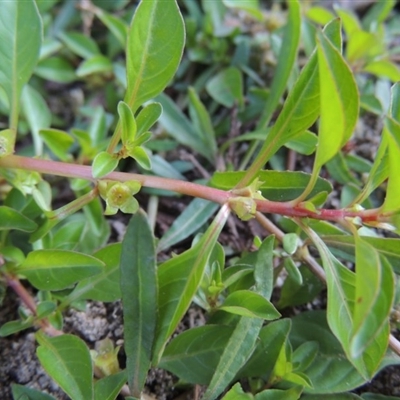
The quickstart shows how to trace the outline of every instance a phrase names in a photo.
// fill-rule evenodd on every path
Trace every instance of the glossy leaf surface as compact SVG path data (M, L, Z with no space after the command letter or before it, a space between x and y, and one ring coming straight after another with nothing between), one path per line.
M318 168L331 159L349 139L355 126L358 116L359 100L357 86L351 71L338 50L325 35L322 33L318 35L318 57L320 88L320 110L321 114L319 132L319 141L315 163Z
M300 5L298 1L288 1L289 10L287 24L285 29L274 77L270 88L270 92L263 113L257 126L260 128L268 126L271 118L287 85L290 73L291 73L296 57L298 45L300 37L301 18L300 17Z
M261 318L267 320L275 319L280 317L280 313L275 308L272 304L261 295L248 290L238 290L228 295L228 296L220 307L220 309L234 314L256 318Z
M14 209L7 206L0 206L0 230L9 230L14 229L23 231L28 232L33 232L37 228L37 224L33 221Z
M350 350L354 358L359 356L382 331L389 332L389 318L391 311L394 298L394 276L390 265L385 258L381 258L373 246L364 241L360 238L356 238L356 283L355 302L353 314L354 323L352 337L350 341ZM389 338L387 334L387 341L381 341L381 347L387 347Z
M398 201L400 194L400 186L396 182L400 172L400 123L391 118L387 117L385 121L385 127L384 134L386 135L388 143L389 167L389 173L387 191L385 201L383 207L383 211L396 211L400 209L399 201ZM400 96L400 85L398 89Z
M55 129L40 129L39 133L43 140L50 149L59 159L63 161L67 161L70 157L69 153L69 149L74 141L73 137L67 133L63 131Z
M119 102L118 107L118 113L120 118L122 130L121 137L122 143L126 146L130 144L129 142L133 143L137 132L137 128L136 121L134 117L133 113L129 106L124 102Z
M17 384L12 384L11 389L12 387L12 394L14 399L29 400L54 400L56 399L48 394L47 394L32 388Z
M218 206L215 204L199 198L193 200L173 223L169 230L165 233L158 243L157 248L158 252L164 250L185 239L202 227L213 214L216 210Z
M183 20L175 0L166 2L162 0L145 0L140 3L135 12L128 36L127 47L127 91L125 99L134 112L146 101L158 95L167 85L175 73L179 64L184 46L185 34Z
M263 320L249 317L241 317L236 326L221 356L216 370L204 396L202 400L214 400L218 395L222 393L251 356L255 348L256 342L263 324ZM255 270L256 286L255 291L260 297L269 298L271 294L272 286L270 278L273 268L273 246L274 236L269 236L262 244L257 254L255 262ZM266 270L266 274L261 273Z
M121 253L121 246L120 243L108 245L92 255L105 264L104 270L98 274L81 280L75 288L72 293L69 294L66 300L67 302L71 302L82 299L89 299L97 301L110 302L115 301L121 298L119 261Z
M327 247L317 235L312 230L308 229L306 231L318 249L321 256L326 275L328 291L328 308L327 317L329 325L332 331L341 343L348 358L365 379L370 379L378 369L381 361L386 351L388 336L388 329L382 329L366 347L364 352L356 357L352 353L350 346L350 341L349 332L353 331L354 323L353 315L354 311L354 302L357 301L356 296L356 275L345 267L332 255Z
M362 240L372 246L383 256L388 260L391 266L396 273L400 273L400 239L394 238L385 238L362 236ZM355 252L355 240L353 236L347 235L323 235L322 237L325 243L331 248L340 251L339 255L344 256L351 261L355 260L354 256Z
M301 172L283 171L266 170L258 172L256 176L261 184L259 190L261 190L263 196L269 200L278 201L287 201L292 200L302 193L310 178L310 175ZM229 190L235 187L241 180L245 176L245 172L241 171L237 171L233 172L215 172L210 182L211 186L216 187L220 189ZM318 178L315 186L313 190L310 194L310 197L322 191L331 192L331 186L329 182L322 178Z
M46 371L69 396L75 400L87 400L93 398L93 383L92 374L93 376L92 361L90 355L89 350L84 342L76 336L72 335L63 335L51 338L47 337L42 333L38 333L36 337L39 343L37 350L37 355L43 367Z
M213 161L213 157L205 143L204 143L202 138L194 127L185 115L167 95L161 94L156 99L162 106L163 112L160 118L160 123L175 140L184 145L189 147L200 154L206 157L208 160Z
M190 304L200 284L208 258L224 225L229 214L227 207L223 206L210 226L199 241L189 250L165 262L159 266L157 271L159 288L158 308L159 313L153 362L158 362L162 354L166 342L180 321Z
M21 102L22 110L32 131L36 156L42 155L43 149L43 142L39 135L40 129L49 128L51 123L51 113L49 107L48 107L44 98L36 89L29 85L26 84L22 92Z
M23 86L27 83L32 73L38 59L42 38L42 22L36 4L34 0L28 0L23 2L2 0L0 6L2 11L0 17L0 35L2 39L0 45L0 53L2 62L0 64L0 84L4 89L7 95L10 105L10 124L11 128L16 128L20 97ZM25 23L29 20L29 24Z
M176 337L171 342L166 348L161 360L159 366L168 370L187 382L197 384L208 385L215 371L221 356L233 332L234 328L229 326L213 325L207 325L195 328L184 332Z
M98 274L103 270L104 266L103 262L91 256L81 253L62 250L37 250L29 253L26 259L18 269L19 273L27 277L32 284L37 288L43 290L60 290L65 288L84 278Z
M127 380L127 375L126 371L121 371L119 373L107 376L101 379L96 381L94 385L94 400L115 400L123 387Z
M240 371L237 376L240 378L255 378L259 377L264 379L268 378L274 367L279 355L280 349L284 346L289 334L291 327L291 323L290 319L279 319L281 320L274 321L262 328L259 334L259 340L252 355L244 367Z
M118 159L116 156L104 151L97 154L97 155L93 161L92 169L92 173L94 178L100 178L114 171L118 164Z
M146 379L147 372L150 367L157 317L157 281L154 239L145 214L140 212L132 216L123 240L120 265L121 273L121 279L120 284L121 288L124 319L124 333L125 351L127 355L127 363L128 383L133 395L139 397Z
M203 397L203 400L213 400L217 398L234 378L236 374L249 358L253 351L258 335L263 323L262 319L258 319L247 317L241 317L232 334L226 346L207 390Z

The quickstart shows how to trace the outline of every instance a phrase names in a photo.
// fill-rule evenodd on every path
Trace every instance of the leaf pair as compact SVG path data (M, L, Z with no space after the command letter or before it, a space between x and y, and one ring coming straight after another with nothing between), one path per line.
M122 147L119 152L112 154L106 151L101 152L94 158L92 169L94 178L101 178L114 170L117 166L120 159L130 157L134 159L145 169L151 169L151 163L148 152L141 146L151 138L151 133L148 131L158 119L162 113L162 109L160 103L153 103L149 104L142 109L136 119L131 109L126 103L121 101L118 105L119 123L121 134Z

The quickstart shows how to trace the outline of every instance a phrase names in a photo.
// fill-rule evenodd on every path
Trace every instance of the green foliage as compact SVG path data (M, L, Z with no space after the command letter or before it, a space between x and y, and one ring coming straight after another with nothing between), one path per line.
M127 356L127 366L128 382L134 396L140 397L152 359L152 350L155 334L157 315L157 279L154 240L145 214L139 213L132 217L122 243L122 249L120 266L122 299L124 311L124 331L125 349ZM137 293L133 297L132 293Z
M0 326L0 337L36 328L37 355L45 371L71 399L140 399L151 368L163 368L188 385L207 385L202 400L225 400L370 399L391 398L365 393L359 396L349 392L374 378L386 366L400 364L399 345L390 330L398 326L400 257L400 84L400 71L395 62L400 50L394 46L400 18L393 1L376 2L363 13L301 1L274 2L273 11L260 1L153 0L81 3L77 9L69 1L0 1L0 121L0 296L9 286L23 302L18 318ZM108 340L96 343L94 350L74 333L64 334L63 313L71 307L83 308L86 301L122 302L124 321L123 353ZM362 125L374 117L384 122L379 141L361 147ZM49 395L15 384L11 388L13 399L52 399ZM200 309L205 321L178 331L194 303ZM125 219L119 212L133 214L125 232L118 227ZM303 311L326 301L326 310ZM358 150L377 143L369 156ZM116 234L111 237L110 216ZM189 203L182 195L194 197Z

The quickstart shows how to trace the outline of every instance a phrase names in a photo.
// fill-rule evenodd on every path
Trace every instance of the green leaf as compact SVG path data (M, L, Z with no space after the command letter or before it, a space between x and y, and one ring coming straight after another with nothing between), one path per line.
M104 263L105 267L103 271L96 275L80 280L78 284L72 292L67 297L63 302L63 304L69 304L75 301L86 299L105 302L111 302L119 300L121 298L120 281L120 274L119 263L121 252L121 243L115 243L105 247L93 254L93 256Z
M244 187L250 184L259 171L263 168L266 163L275 153L278 149L301 134L311 126L316 120L319 114L320 109L319 86L319 75L317 53L314 52L301 72L295 84L289 94L287 98L276 122L271 129L258 155L241 180L237 187ZM340 38L340 22L337 20L333 20L325 27L324 31L329 39L336 43L338 35Z
M293 255L296 251L299 245L299 238L297 234L295 233L287 233L289 234L285 234L283 238L282 243L284 249L289 255Z
M190 87L189 90L189 110L190 116L195 128L196 128L200 137L202 137L203 143L209 148L209 152L215 157L217 150L217 146L215 134L211 119L209 114L206 108L200 99L194 88Z
M20 400L18 399L25 400L56 400L56 399L48 394L42 392L31 388L16 384L12 384L11 386L13 398L15 400Z
M334 155L332 159L327 162L326 167L332 179L343 185L347 184L352 183L356 185L360 185L359 181L355 177L353 173L351 172L341 151L340 151Z
M28 0L23 2L2 0L0 2L1 13L0 20L0 37L2 38L0 46L1 63L0 64L0 83L7 95L10 106L10 128L15 129L17 128L20 98L23 86L27 83L37 62L42 39L42 24L40 15L34 0Z
M63 335L51 338L47 337L41 332L36 334L36 338L39 343L37 350L37 355L42 366L52 379L54 379L64 392L74 400L87 400L93 398L93 374L92 361L90 355L89 350L84 342L76 336L72 335Z
M240 109L242 109L244 104L243 95L243 85L241 71L235 67L230 67L221 71L207 82L206 88L211 97L218 102L226 107L230 108L237 104Z
M388 145L388 140L387 135L384 134L381 139L381 142L374 158L374 162L369 173L368 178L361 193L353 202L353 204L361 204L364 200L368 198L372 192L388 178L389 174L389 156L387 147Z
M229 294L219 309L235 314L248 317L259 318L270 320L279 318L281 315L269 301L259 294L248 290L238 290L230 294Z
M43 139L46 144L54 154L58 158L63 161L67 161L72 157L69 153L70 148L74 142L74 138L67 133L63 131L55 129L42 129L38 132Z
M166 2L162 0L147 0L141 2L137 8L133 17L128 37L127 50L127 89L125 100L134 112L145 102L158 95L167 85L175 74L181 59L185 38L185 33L183 20L175 0Z
M61 32L57 35L61 40L72 52L81 57L85 59L88 59L101 53L96 42L91 38L79 32Z
M123 19L118 18L113 15L108 13L102 9L97 6L94 11L96 15L110 31L116 38L125 49L128 31L128 27Z
M309 131L305 131L298 135L295 139L291 140L285 144L285 148L286 147L295 151L298 153L306 155L310 155L315 152L316 148L317 148L318 140L317 136L313 133Z
M19 320L11 321L7 322L0 327L0 337L4 337L21 331L30 328L34 325L34 321L33 317L30 317L23 321Z
M378 2L374 4L371 8L369 8L367 13L364 17L362 21L363 26L368 30L372 30L377 24L384 22L389 15L393 8L396 4L396 0L388 0L384 2Z
M195 384L208 385L218 364L220 357L223 352L234 329L233 327L221 325L204 325L206 326L197 327L190 329L182 333L172 340L167 346L158 367L166 369L176 375L181 379L189 383Z
M12 129L6 129L0 131L0 158L14 153L14 149L15 131Z
M306 390L307 393L322 394L326 394L351 390L367 382L357 371L344 354L342 346L333 335L327 324L325 311L310 311L299 314L292 319L292 327L290 335L290 342L294 348L298 347L304 343L311 341L319 343L319 352L317 356L308 368L304 371L311 380L313 387Z
M53 301L41 301L37 306L36 314L38 318L43 318L48 316L55 311L57 307L55 302Z
M160 117L163 111L162 107L160 103L155 102L145 105L140 111L136 118L137 130L137 136L139 137L150 129Z
M364 66L363 71L370 73L383 78L387 78L395 82L400 80L400 70L395 64L388 60L378 60L371 62Z
M362 398L355 394L351 393L338 393L336 394L330 394L324 395L324 399L329 400L361 400ZM306 396L302 396L302 400L318 400L320 399L320 395L304 395Z
M263 15L260 9L258 0L223 0L223 3L228 7L233 8L237 8L243 10L244 10L255 17L261 21L262 21L263 17Z
M51 123L51 118L52 116L50 110L41 94L30 85L26 85L22 91L21 104L23 112L31 130L33 138L36 156L41 156L43 152L43 142L39 135L39 130L45 128L49 128Z
M214 213L219 205L196 197L174 221L170 228L163 236L158 243L157 248L158 252L162 251L183 240L201 228Z
M290 74L293 68L296 59L298 44L299 44L301 23L300 8L299 2L297 1L288 1L289 12L287 18L287 22L284 33L273 80L270 87L270 91L265 108L257 125L258 128L267 127L276 108L287 86Z
M381 54L385 51L383 46L382 41L376 33L372 33L366 32L362 30L358 30L352 32L348 39L348 42L346 48L346 58L350 64L355 64L359 62L369 58L373 58Z
M394 276L390 265L385 258L380 257L378 251L371 245L360 238L356 237L356 285L355 302L353 314L353 318L354 322L352 336L350 340L350 350L354 358L357 358L381 332L386 325L386 331L389 331L389 319L394 298ZM381 343L382 347L386 348L389 340L389 336L387 336L386 341ZM373 361L378 365L380 360L377 359Z
M320 87L320 106L321 112L319 132L319 141L315 160L316 168L319 168L333 157L349 139L357 122L359 106L359 97L356 83L350 69L337 49L323 33L318 34L318 56ZM332 133L333 128L335 132L334 136Z
M18 267L17 272L27 277L33 286L41 290L60 290L68 287L78 281L87 277L95 275L103 271L104 266L103 262L91 256L81 253L63 250L37 250L29 253L27 257L20 267Z
M201 282L208 259L220 233L229 215L229 211L227 206L223 206L208 229L201 238L192 248L178 256L174 257L160 265L157 270L159 287L158 307L159 313L153 362L155 365L160 359L167 340L171 336L179 322L188 308Z
M262 182L260 188L262 195L269 200L278 201L287 201L292 200L302 193L304 189L307 185L311 175L301 172L265 170L267 171L259 171L256 176L259 182ZM232 171L228 172L215 172L210 182L210 186L225 190L229 190L233 188L244 178L246 173L243 171ZM322 178L318 178L317 182L309 196L311 197L320 192L325 191L330 192L332 189L330 183Z
M303 282L303 278L301 273L295 263L291 257L289 257L284 259L284 266L288 274L291 278L292 281L296 284L300 286L302 286Z
M134 117L133 113L129 106L125 102L121 101L118 104L118 113L120 118L121 124L121 139L123 145L128 146L135 140L137 129L136 121Z
M394 238L386 238L362 236L362 240L372 246L383 256L387 259L396 274L400 274L400 239ZM332 249L336 249L340 251L340 256L350 261L354 262L355 244L355 240L353 236L345 235L322 235L321 237L326 244Z
M134 150L129 151L129 155L136 160L141 167L146 170L150 170L152 169L152 165L151 160L148 154L144 148L140 146L137 146L132 149Z
M160 94L156 99L162 106L163 112L159 120L161 124L173 138L182 144L189 147L206 158L211 162L213 162L213 158L209 151L207 146L203 142L201 137L197 131L184 114L170 98L164 94Z
M239 382L238 382L230 389L222 399L225 400L250 400L254 399L253 395L244 392Z
M319 343L314 341L309 341L304 343L303 343L293 352L292 357L292 362L294 367L294 371L303 371L309 367L315 359L319 350Z
M307 18L319 24L324 25L328 23L333 19L335 18L335 16L331 11L324 7L320 6L314 6L307 9L306 14Z
M65 59L61 57L57 56L53 56L39 62L34 71L36 75L46 80L54 81L60 83L70 83L76 80L76 77L74 69L70 63Z
M119 161L117 156L104 151L97 154L93 161L92 168L92 174L94 178L100 178L114 171L117 166Z
M263 323L262 319L258 319L246 317L241 317L234 330L222 354L212 379L202 400L214 400L222 393L233 379L238 371L244 366L254 350L257 338Z
M303 390L304 389L300 386L296 386L298 387L294 387L287 390L269 389L263 391L257 394L254 398L256 400L296 400L303 397L301 394Z
M363 393L360 397L364 400L397 400L398 398L399 397L382 395L374 393Z
M270 235L263 241L259 249L256 254L256 258L254 264L254 271L255 289L256 293L262 296L266 299L270 299L271 297L274 285L274 269L271 257L273 253L275 239L275 235Z
M260 378L267 379L272 371L278 358L280 350L285 344L291 328L291 323L290 319L281 319L267 324L266 326L262 328L259 334L259 340L253 353L248 361L238 374L237 378Z
M326 275L328 294L328 311L327 315L329 326L342 345L347 356L363 377L370 380L378 368L380 363L386 351L389 329L383 329L378 333L365 349L363 353L356 357L352 354L350 346L350 337L349 332L353 332L354 326L353 315L356 298L356 275L341 264L331 253L320 237L312 230L303 226L303 228L317 247L320 254Z
M95 382L94 387L94 400L115 400L123 387L127 380L127 375L126 371L121 371L119 373L107 376Z
M294 267L297 272L293 272L287 264L286 259L284 263L286 269L288 270L288 276L283 285L279 301L277 305L278 309L282 309L291 306L296 306L308 303L314 300L319 293L324 289L324 285L306 266Z
M152 172L156 175L161 176L167 178L176 179L180 180L185 181L187 180L185 176L181 173L170 163L163 157L157 154L155 155L151 155L150 158L152 166Z
M33 221L14 209L6 206L0 206L0 231L5 230L9 230L14 229L23 231L28 232L34 232L37 228L37 224Z
M246 317L241 317L236 326L222 354L212 379L206 392L203 397L203 400L213 400L226 389L236 375L244 366L251 356L254 351L259 334L263 324L263 320L261 319ZM255 268L256 292L264 301L271 296L272 288L272 283L271 274L273 270L273 249L274 235L263 242L257 255ZM262 277L262 269L266 270L268 274L266 278ZM276 313L275 317L280 317Z
M125 350L127 357L127 363L128 383L133 395L139 397L145 383L146 377L151 364L153 343L155 335L157 316L157 282L154 238L146 216L142 211L132 216L123 240L120 265L121 271L121 286L124 322L124 336Z
M79 66L76 71L76 77L85 77L92 74L110 74L113 70L113 65L111 61L108 57L98 54L82 62Z
M400 187L397 183L400 172L400 123L389 117L385 117L385 126L383 134L386 136L388 145L389 169L389 174L386 195L383 207L384 212L396 211L400 209L399 201L398 200L400 196ZM400 85L396 87L400 89Z

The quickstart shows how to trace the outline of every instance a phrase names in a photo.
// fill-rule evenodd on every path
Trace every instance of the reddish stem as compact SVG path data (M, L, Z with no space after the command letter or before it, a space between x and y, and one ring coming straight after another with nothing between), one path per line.
M113 180L123 182L134 180L140 182L142 186L166 190L205 199L223 205L234 195L229 191L222 190L190 182L179 180L146 175L121 172L112 172L101 179ZM257 204L257 211L282 215L290 217L311 218L321 220L339 221L348 218L353 218L358 217L364 222L374 222L383 220L383 216L378 209L363 210L357 211L349 209L318 209L314 211L303 207L301 203L294 205L290 202L278 202L266 200L255 200ZM37 159L20 156L11 155L0 159L0 167L23 169L30 171L36 171L40 173L62 176L72 178L82 178L95 182L99 180L92 177L92 168L88 166L47 160Z

